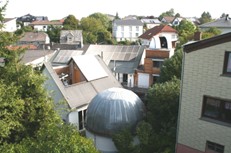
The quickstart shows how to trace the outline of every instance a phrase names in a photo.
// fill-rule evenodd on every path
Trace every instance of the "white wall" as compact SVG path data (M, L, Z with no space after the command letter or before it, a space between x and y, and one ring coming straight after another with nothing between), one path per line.
M143 35L143 26L138 26L139 27L138 30L136 28L137 26L119 26L121 25L117 26L116 25L112 27L114 28L113 31L113 37L115 37L117 41L123 41L127 40L130 41L134 41L138 40L138 35L139 37L142 33Z
M4 26L2 30L2 31L11 32L13 32L17 30L16 18L14 19L13 19L5 23L4 22Z
M117 153L117 150L114 144L114 143L110 137L105 137L94 134L87 130L86 131L86 137L92 139L97 149L101 151L103 153L107 152L108 153Z

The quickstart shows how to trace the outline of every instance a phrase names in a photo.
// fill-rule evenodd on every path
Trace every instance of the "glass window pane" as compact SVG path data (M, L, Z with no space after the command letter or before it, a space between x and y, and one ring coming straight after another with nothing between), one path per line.
M221 101L209 98L206 98L204 113L204 115L210 117L215 118L219 118L219 114L220 102Z
M229 53L228 56L227 68L227 72L231 72L231 53Z

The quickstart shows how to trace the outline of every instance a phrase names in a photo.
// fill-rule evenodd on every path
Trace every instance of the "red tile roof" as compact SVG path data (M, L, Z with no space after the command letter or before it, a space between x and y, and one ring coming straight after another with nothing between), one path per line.
M140 36L139 37L139 38L144 39L148 39L148 40L152 38L154 36L162 32L168 32L177 33L177 31L171 27L167 25L159 25L161 26L156 26L150 29L149 29L144 33Z

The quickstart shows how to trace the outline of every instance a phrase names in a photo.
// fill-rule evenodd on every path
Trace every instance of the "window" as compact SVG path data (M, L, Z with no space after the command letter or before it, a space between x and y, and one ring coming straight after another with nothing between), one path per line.
M163 61L153 61L153 67L156 68L161 68L161 67L163 63Z
M205 96L204 97L203 103L202 116L205 117L206 117L221 121L229 123L231 123L231 100L224 100L216 98Z
M85 127L86 111L86 109L84 110L82 110L78 112L79 128L79 130L83 130Z
M136 31L139 31L139 26L136 26Z
M231 75L231 52L225 52L224 64L223 69L223 74L227 74Z
M224 146L210 141L207 141L206 146L206 152L209 151L214 151L214 153L224 153Z
M139 35L139 33L136 33L136 37L140 36Z
M157 76L153 76L153 84L155 84L159 78L159 76L155 75Z

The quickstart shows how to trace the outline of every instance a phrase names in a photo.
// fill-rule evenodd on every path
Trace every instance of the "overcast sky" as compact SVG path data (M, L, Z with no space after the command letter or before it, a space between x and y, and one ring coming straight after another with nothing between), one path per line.
M214 0L10 0L5 13L5 17L19 17L29 13L35 16L47 16L49 20L56 19L60 19L71 14L75 16L78 20L93 13L99 12L114 15L118 12L119 17L123 17L129 15L143 15L148 16L152 15L158 17L162 13L167 11L173 8L175 13L180 13L181 16L186 17L200 17L203 12L209 12L213 18L219 18L222 13L230 14L231 17L230 1L226 0L212 1ZM1 1L0 5L4 4L5 0L0 0Z

